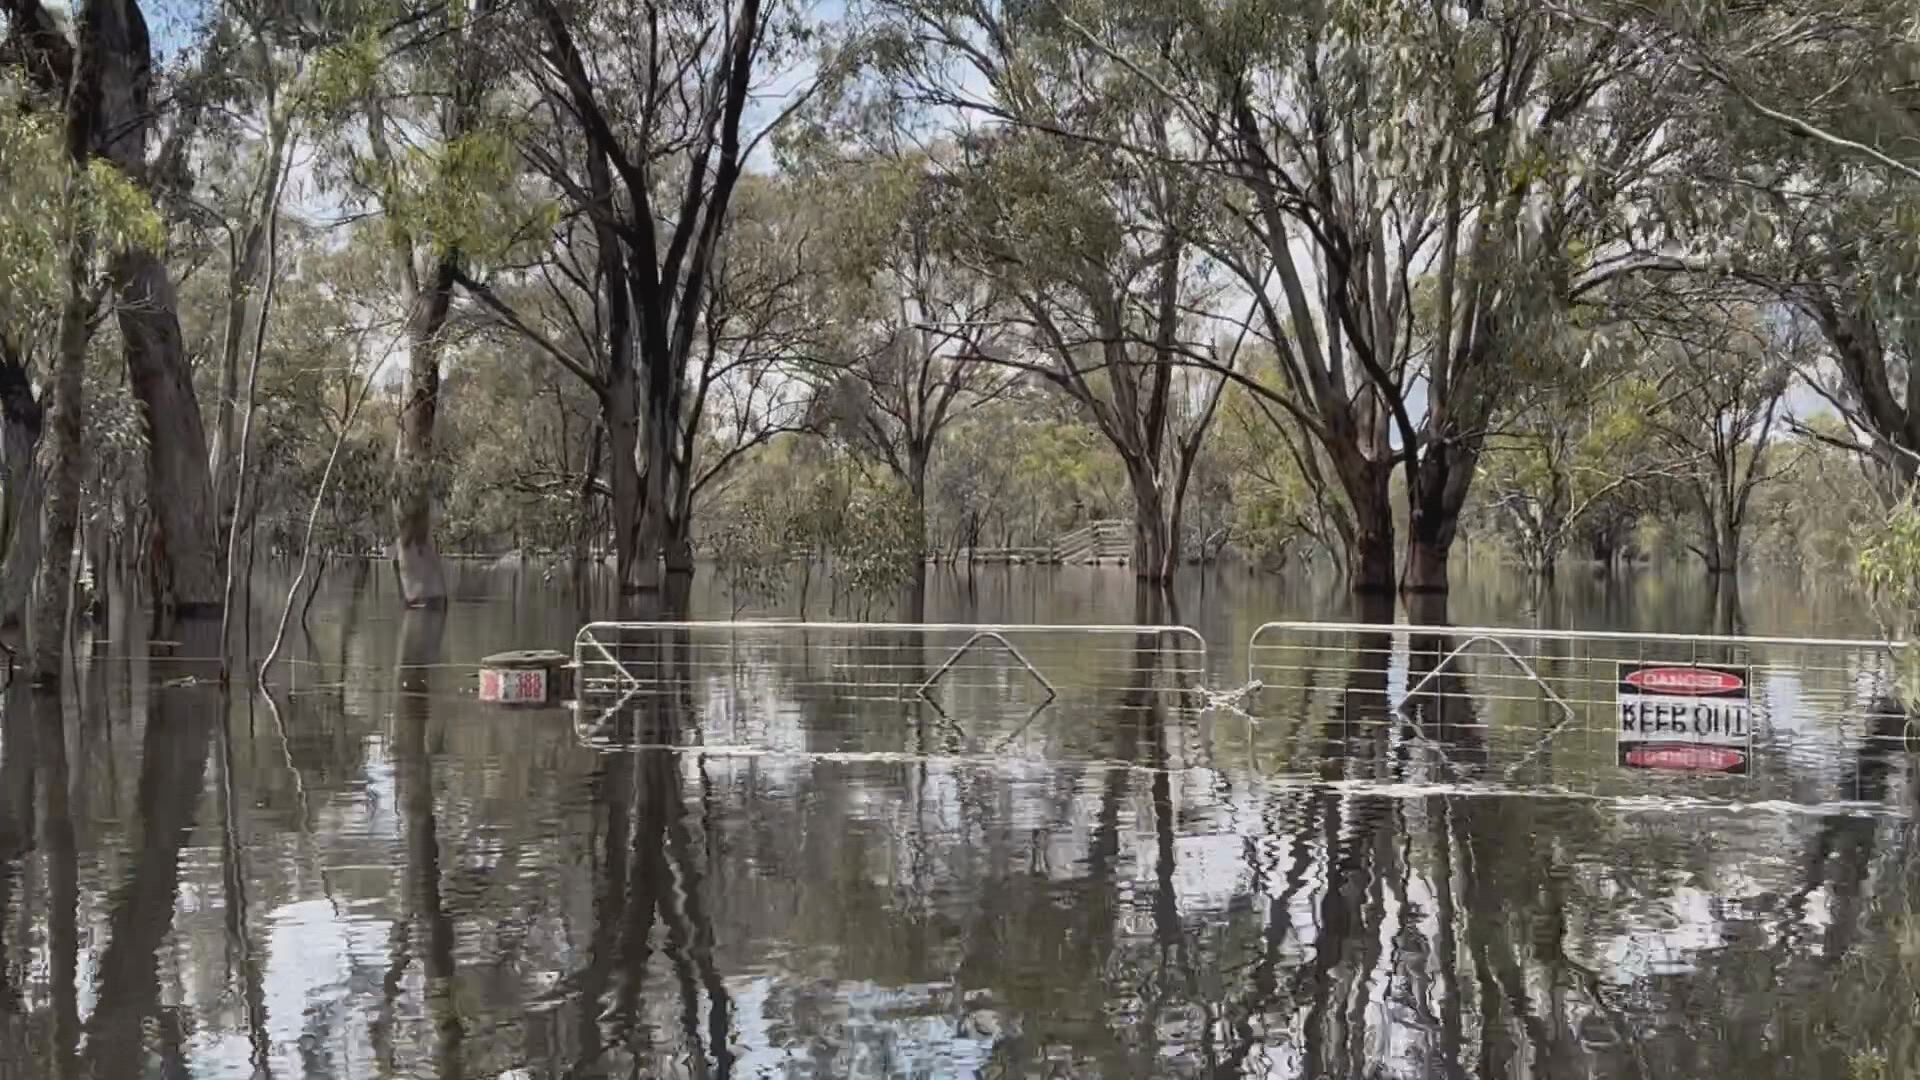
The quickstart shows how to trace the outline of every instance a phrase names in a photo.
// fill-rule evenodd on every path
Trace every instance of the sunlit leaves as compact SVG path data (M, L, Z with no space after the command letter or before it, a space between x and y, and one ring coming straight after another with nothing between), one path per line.
M96 160L76 171L67 152L58 116L21 110L11 94L0 92L0 322L15 336L57 312L68 290L68 250L81 238L89 238L103 254L131 248L155 249L164 243L163 224L148 195L107 162Z
M392 177L387 203L389 219L396 225L427 239L437 255L456 251L480 263L508 258L514 251L534 243L544 246L560 212L557 202L527 195L519 186L519 159L512 133L503 126L489 126L410 151L401 175Z
M353 35L340 43L321 50L314 61L305 100L310 115L323 122L337 123L364 104L368 94L374 92L379 82L384 53L380 40L369 28Z

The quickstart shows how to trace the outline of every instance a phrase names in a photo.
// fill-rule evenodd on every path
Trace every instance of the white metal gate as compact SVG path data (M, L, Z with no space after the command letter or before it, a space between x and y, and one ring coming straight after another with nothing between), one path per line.
M1645 668L1751 670L1752 752L1746 780L1771 778L1785 785L1814 771L1836 777L1836 798L1878 797L1845 762L1920 748L1920 731L1895 693L1905 643L1888 641L1283 621L1263 624L1247 644L1248 679L1261 685L1248 708L1271 721L1309 725L1327 747L1348 741L1352 766L1363 771L1377 760L1358 745L1371 743L1381 752L1426 758L1437 778L1515 781L1594 793L1644 790L1648 780L1619 768L1622 673ZM1697 774L1687 781L1694 790L1713 790Z
M826 740L842 747L887 744L905 716L922 714L957 733L992 726L986 716L1019 721L996 733L1002 744L1049 709L1067 713L1179 703L1198 694L1207 673L1207 643L1189 627L1153 625L999 625L745 620L697 622L594 622L580 628L574 643L580 737L592 745L619 746L675 741L696 728L702 738L724 737L758 746ZM697 711L700 725L681 722Z

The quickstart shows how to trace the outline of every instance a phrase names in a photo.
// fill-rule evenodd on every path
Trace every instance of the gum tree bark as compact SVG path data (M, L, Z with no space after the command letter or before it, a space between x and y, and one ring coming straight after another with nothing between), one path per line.
M40 522L44 497L44 474L35 461L44 426L44 412L23 361L5 341L0 342L0 465L5 477L4 503L0 505L0 553L0 627L19 626L26 616L34 576L38 570L41 548Z
M131 250L114 259L113 278L117 293L117 317L124 344L129 379L148 424L148 489L160 496L153 503L158 556L152 568L156 611L176 617L218 617L224 587L207 443L177 315L177 301L168 271L156 254Z
M149 489L167 494L156 503L153 576L156 612L162 617L218 613L222 581L206 439L186 357L172 281L158 253L131 248L115 254L109 268L129 381L147 419ZM85 5L79 19L77 51L39 0L6 0L0 7L9 17L8 53L20 58L32 83L43 92L60 94L66 106L68 154L80 168L98 156L135 183L151 185L146 153L153 124L151 46L144 16L135 0L106 0ZM71 528L66 525L64 477L49 473L48 521L43 522L44 571L65 575L65 561L50 553L71 550ZM85 345L84 327L70 331L63 313L59 364L64 367ZM185 122L163 148L163 162L181 154ZM65 605L63 595L41 595L39 603ZM39 626L54 617L45 611L32 619ZM86 301L75 292L68 308ZM77 445L79 416L75 412L73 436Z
M451 268L443 260L424 291L415 296L407 327L409 353L407 377L395 453L393 507L396 531L394 559L404 603L409 608L445 606L447 594L444 569L433 538L433 491L436 462L434 440L440 382L440 360L453 286Z
M392 505L395 533L393 560L403 602L407 608L437 608L445 605L447 593L444 570L433 535L433 492L436 466L434 441L441 373L440 359L459 268L459 252L449 249L434 259L423 275L417 261L419 242L403 218L388 206L393 272L406 311L407 373L395 444ZM367 141L370 153L383 175L394 175L395 158L390 145L385 105L377 92L366 100ZM458 138L470 128L475 104L472 94L461 94L448 120L448 137Z
M72 557L80 499L81 442L84 395L83 379L92 305L85 295L81 277L88 257L81 238L74 238L69 267L69 295L62 314L56 366L47 396L47 436L43 438L37 471L44 477L45 493L39 528L41 556L35 577L28 631L28 669L36 685L58 684L65 647L65 624L72 582Z
M116 254L110 268L129 381L147 419L149 490L165 494L154 503L159 557L153 566L155 609L163 617L217 615L222 598L223 580L206 436L183 341L174 286L159 253L133 248ZM152 58L147 26L138 4L130 0L87 4L85 10L82 51L93 50L93 61L83 65L80 99L96 112L91 121L95 152L135 181L145 181L147 144L155 113L151 103Z

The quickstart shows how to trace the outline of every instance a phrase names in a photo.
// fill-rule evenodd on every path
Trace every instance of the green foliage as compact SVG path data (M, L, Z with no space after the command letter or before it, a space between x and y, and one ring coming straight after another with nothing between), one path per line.
M1877 1051L1856 1051L1849 1059L1848 1067L1850 1080L1889 1080L1891 1075L1888 1062L1884 1054Z
M1339 524L1351 513L1337 487L1326 484L1329 468L1313 443L1297 434L1275 431L1272 418L1251 391L1237 385L1228 387L1221 405L1222 419L1212 444L1217 467L1225 472L1232 535L1240 550L1255 562L1277 568L1296 552L1317 548L1341 558L1344 554ZM1252 369L1263 376L1272 359L1263 357ZM1319 466L1319 483L1306 468Z
M894 595L911 581L921 562L915 529L917 511L907 491L899 483L867 481L863 478L854 482L842 516L842 527L834 545L834 565L842 586L869 611L874 602Z
M92 160L84 170L76 171L67 153L63 130L56 116L24 109L17 95L0 82L0 325L17 340L57 315L67 291L67 251L77 238L90 238L104 254L130 248L157 249L164 243L164 227L151 201L141 189L104 160Z
M410 149L399 176L389 178L388 212L393 223L428 240L436 256L456 251L481 264L506 260L528 250L531 244L544 244L561 211L559 201L529 197L519 188L520 166L515 132L505 125L477 130L427 147Z
M305 102L310 115L322 123L338 124L363 107L365 100L378 86L385 52L379 38L370 26L319 52L314 61Z
M1910 613L1920 606L1920 504L1910 498L1903 501L1890 512L1881 530L1861 547L1857 560L1857 572L1862 583L1874 600L1888 611L1901 613L1901 621L1910 621Z
M711 552L715 572L732 602L735 616L751 606L769 606L778 601L785 587L793 551L787 542L792 523L784 519L784 506L770 497L739 502L712 533Z
M27 319L57 309L65 289L63 252L65 211L73 175L56 122L44 116L22 111L8 95L0 95L0 312L5 312L8 332L19 332Z

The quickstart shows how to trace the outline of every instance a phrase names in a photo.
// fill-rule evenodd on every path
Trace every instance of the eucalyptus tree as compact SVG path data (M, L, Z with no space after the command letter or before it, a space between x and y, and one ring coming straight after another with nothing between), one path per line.
M804 75L817 29L811 9L789 0L737 0L691 4L638 0L594 4L531 0L532 27L521 68L543 130L521 143L525 156L590 228L592 260L578 282L594 304L595 367L574 366L593 377L603 401L618 574L622 591L658 589L662 555L673 572L692 571L686 512L694 476L684 457L689 382L698 357L729 210L751 155L808 98L811 86L834 68L831 58ZM774 79L788 82L787 99L766 113L760 92Z
M918 0L882 0L873 52L881 84L943 122L960 152L948 170L959 195L959 242L980 271L995 276L1017 335L997 359L1054 388L1074 402L1123 461L1133 502L1136 577L1164 583L1180 562L1186 491L1243 337L1221 349L1215 333L1221 274L1194 238L1205 232L1217 199L1204 177L1180 162L1194 146L1171 101L1138 91L1130 65L1102 43L1080 39L1048 7L978 5L963 12ZM1127 47L1151 48L1154 19L1143 29L1117 31Z
M1879 466L1883 498L1904 498L1920 471L1920 324L1911 315L1920 292L1920 236L1911 225L1920 210L1920 119L1912 73L1920 58L1920 13L1903 0L1842 0L1832 4L1743 6L1715 0L1699 5L1621 5L1608 13L1667 54L1698 88L1674 141L1685 153L1666 203L1685 240L1662 249L1673 269L1716 273L1759 288L1809 318L1825 338L1827 361L1813 369L1811 382L1865 442L1859 449Z
M1511 540L1527 572L1543 585L1555 577L1559 559L1579 536L1588 537L1603 562L1609 562L1618 543L1610 537L1643 506L1655 500L1673 477L1686 474L1695 464L1690 453L1675 450L1662 436L1657 420L1671 400L1671 371L1649 363L1645 340L1630 329L1641 324L1619 312L1587 307L1576 310L1566 324L1539 334L1530 349L1555 376L1523 388L1504 408L1487 438L1478 468L1478 498Z
M1750 304L1692 304L1663 319L1644 321L1641 332L1651 343L1649 366L1664 388L1659 405L1647 411L1648 425L1675 465L1666 489L1674 505L1693 522L1694 534L1686 543L1710 575L1737 575L1755 493L1780 480L1795 459L1780 452L1779 439L1788 427L1786 396L1797 371L1810 365L1816 331L1805 322Z
M36 0L6 0L7 55L52 113L62 117L66 151L76 166L92 171L98 164L163 203L185 185L187 152L209 64L218 62L218 51L202 50L198 66L170 90L170 112L155 107L160 76L145 15L137 2L87 3L77 11L71 27ZM146 417L148 484L168 496L155 507L153 568L155 607L165 615L202 615L218 611L222 600L221 562L205 432L181 331L175 285L162 243L119 244L105 251L115 318L131 388ZM55 448L43 451L55 468L48 481L48 518L42 531L45 551L71 550L71 529L66 524L77 510L77 464L70 464L63 449L79 444L79 355L84 352L86 332L63 318L61 365L53 383ZM43 575L65 576L58 558L43 560ZM164 115L176 120L155 145ZM45 603L64 605L64 589ZM75 405L62 416L59 402L65 398ZM75 294L74 306L85 307L85 298Z
M495 0L415 8L378 0L333 11L319 96L333 122L330 173L342 177L355 209L379 214L388 241L393 291L404 314L405 390L398 416L393 468L393 556L404 605L435 607L446 602L446 579L434 537L434 493L439 467L434 443L444 357L450 342L459 280L475 259L503 256L531 237L545 219L541 209L517 197L512 136L499 85L511 24L505 4Z
M945 150L923 151L891 132L872 147L813 169L800 193L815 203L826 218L820 246L836 287L832 310L838 327L814 367L831 391L830 410L841 436L880 462L906 487L915 508L920 550L926 551L929 467L943 436L971 411L1000 399L1023 375L991 357L1008 353L1010 312L997 279L970 266L949 216L959 208L940 160Z
M1537 363L1528 342L1565 315L1565 306L1640 266L1619 230L1623 211L1666 157L1667 75L1629 36L1593 27L1551 3L1522 3L1497 7L1321 9L1256 4L1203 20L1186 32L1166 69L1181 78L1188 119L1209 133L1209 145L1243 190L1234 207L1242 231L1220 243L1221 255L1253 293L1260 323L1282 358L1282 379L1262 392L1327 450L1356 518L1353 586L1368 591L1390 585L1393 544L1387 477L1403 468L1410 530L1400 583L1404 592L1445 594L1451 546L1487 437L1518 390L1557 376Z
M1216 300L1212 315L1248 309L1250 325L1281 358L1273 381L1250 379L1193 350L1175 350L1177 358L1245 383L1325 451L1352 517L1351 585L1360 592L1389 591L1396 580L1391 477L1403 470L1411 530L1400 586L1412 593L1445 593L1452 542L1486 437L1505 402L1532 378L1523 343L1566 304L1642 265L1619 234L1623 208L1670 150L1660 138L1668 106L1666 72L1629 36L1597 28L1548 2L1455 7L1101 2L1051 5L941 5L891 0L880 5L909 29L898 49L924 101L1054 141L1053 154L1122 158L1181 179L1197 209L1167 234L1171 244L1237 278L1239 303ZM1138 130L1111 122L1116 113L1148 118Z

